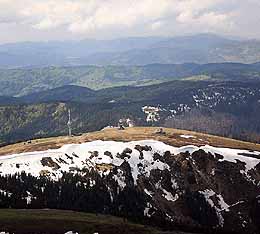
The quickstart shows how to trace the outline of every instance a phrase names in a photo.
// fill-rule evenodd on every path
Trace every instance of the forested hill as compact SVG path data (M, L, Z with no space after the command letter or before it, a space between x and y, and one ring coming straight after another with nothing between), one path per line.
M229 63L215 64L206 64L202 65L191 63L187 64L153 64L142 66L88 66L66 67L58 67L32 68L10 69L4 69L0 70L0 84L1 88L0 92L0 96L21 96L41 91L55 88L67 85L76 85L86 87L93 89L101 89L118 86L141 86L154 84L176 80L219 80L224 81L228 80L239 81L243 81L247 82L260 80L260 63L250 64Z
M116 126L119 119L128 118L134 121L137 126L143 125L165 126L186 129L255 142L260 142L260 123L258 117L260 113L260 82L210 81L173 81L155 85L138 87L120 87L104 89L96 91L87 88L74 86L66 86L21 97L13 99L5 99L0 107L0 139L2 144L47 136L54 136L67 134L68 109L72 110L72 127L75 135L83 132L99 130L109 125Z

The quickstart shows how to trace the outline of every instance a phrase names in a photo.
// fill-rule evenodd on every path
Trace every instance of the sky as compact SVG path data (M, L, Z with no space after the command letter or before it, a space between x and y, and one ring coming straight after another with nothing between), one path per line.
M73 40L88 38L105 39L109 39L121 37L146 36L165 36L172 37L182 35L202 33L212 33L243 38L253 38L260 39L260 0L0 0L0 33L1 31L0 43L23 41Z

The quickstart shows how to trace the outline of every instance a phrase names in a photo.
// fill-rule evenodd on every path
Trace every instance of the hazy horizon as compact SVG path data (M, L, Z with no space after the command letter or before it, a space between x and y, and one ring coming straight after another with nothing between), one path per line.
M0 44L17 42L32 41L58 41L92 39L110 39L132 37L146 37L150 36L167 37L172 37L205 33L211 33L226 37L242 38L247 39L260 39L260 32L256 30L260 22L259 9L260 11L260 2L256 0L247 0L249 1L235 0L228 1L220 0L204 0L200 1L192 0L161 0L156 2L151 0L120 0L110 0L106 1L96 0L82 1L84 0L40 0L36 1L32 0L0 0L0 28L1 32Z
M233 35L224 35L213 33L190 33L192 34L187 34L168 36L158 36L154 35L146 36L124 36L111 38L107 38L101 39L103 38L88 37L76 39L69 39L71 38L65 39L57 39L43 40L45 39L39 40L28 40L20 41L0 42L0 45L16 44L23 43L49 43L62 42L67 43L65 42L71 43L75 42L75 43L79 42L88 41L109 41L124 40L137 39L141 39L158 38L160 42L169 39L181 38L188 37L193 38L191 37L202 36L209 36L221 38L229 40L238 41L260 41L260 38L256 38L252 37L253 38L247 37L237 37Z

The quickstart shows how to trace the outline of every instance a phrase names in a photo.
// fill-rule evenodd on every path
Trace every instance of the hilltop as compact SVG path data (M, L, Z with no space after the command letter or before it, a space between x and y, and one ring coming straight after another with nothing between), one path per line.
M107 128L101 131L83 134L79 136L41 139L7 146L0 148L0 204L0 208L46 209L44 208L80 211L106 214L123 217L135 222L162 227L166 230L176 230L209 233L242 233L246 231L251 234L259 233L259 217L260 145L187 131L172 129L167 129L157 132L158 128L150 128L141 127L122 130Z
M188 145L202 146L203 145L211 145L217 147L222 147L243 149L260 151L260 144L258 144L242 141L206 134L190 131L175 129L168 128L164 128L166 135L159 135L155 133L158 127L135 127L131 128L127 128L121 132L116 128L108 128L101 131L92 132L83 134L79 136L67 137L69 136L63 136L48 138L36 139L29 142L24 142L8 145L0 148L0 155L15 154L27 152L40 151L51 149L57 149L67 144L79 144L84 142L88 142L97 140L110 141L122 141L124 142L151 139L160 141L173 146L180 147Z

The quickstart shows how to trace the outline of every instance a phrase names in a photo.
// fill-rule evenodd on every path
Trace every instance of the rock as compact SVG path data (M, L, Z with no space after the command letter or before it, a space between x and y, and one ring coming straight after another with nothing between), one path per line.
M124 149L123 153L126 154L131 154L132 153L132 149L128 148Z
M48 177L50 175L50 171L46 170L41 170L40 172L40 176Z
M112 160L113 158L113 156L111 152L107 151L106 152L105 150L104 155L109 156Z
M152 149L152 147L150 146L144 145L146 146L136 145L135 148L137 150L140 152L145 151L151 151Z
M156 153L153 154L153 159L154 161L159 160L160 160L161 156L160 154L156 152Z
M42 165L45 166L53 168L55 170L57 170L61 167L57 164L59 163L54 162L51 157L43 157L41 160Z
M125 149L125 151L124 149L122 153L117 155L117 157L121 158L122 159L128 158L128 159L132 156L130 155L132 152L132 150L128 148Z
M90 152L92 151L88 152L91 154L89 158L92 159L95 157L98 157L99 155L98 151L96 151Z

